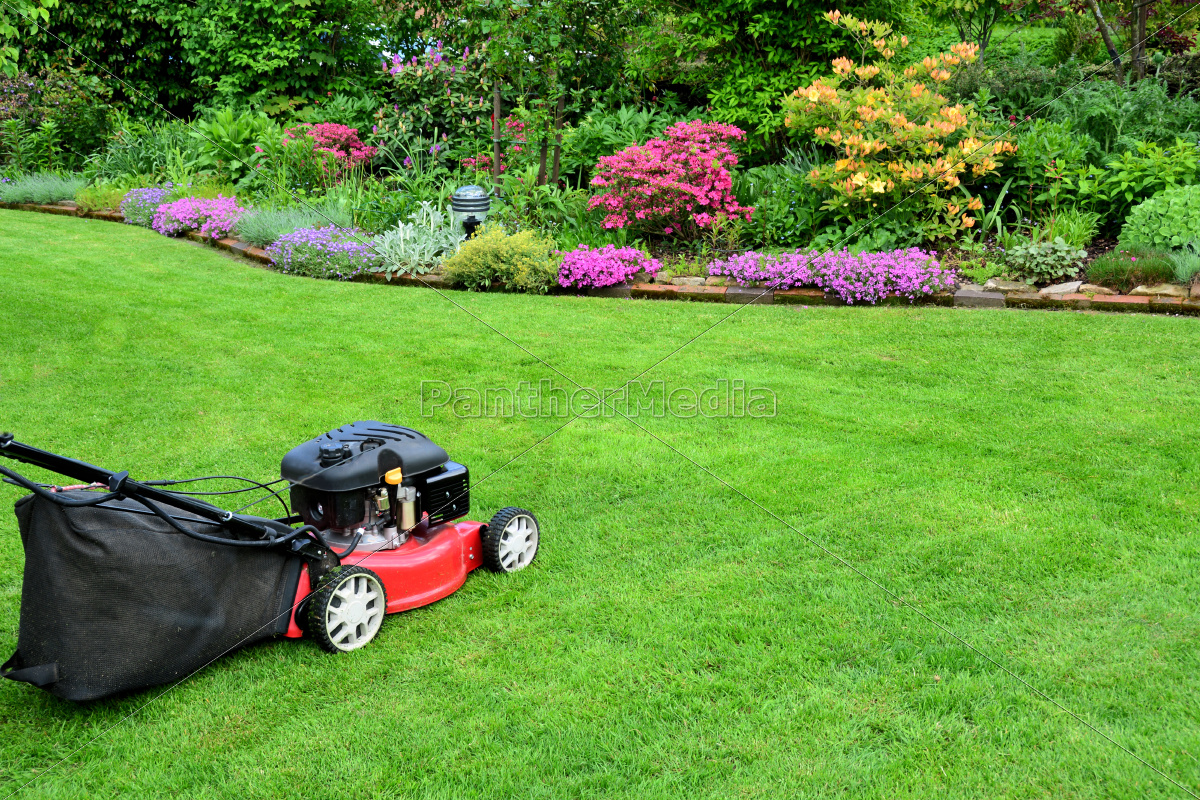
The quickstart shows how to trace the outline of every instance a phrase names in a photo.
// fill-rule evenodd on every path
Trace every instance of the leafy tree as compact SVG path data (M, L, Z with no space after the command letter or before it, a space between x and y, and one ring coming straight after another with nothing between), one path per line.
M1014 4L1003 0L925 0L923 5L931 17L936 20L950 22L954 27L961 41L979 44L981 58L985 54L996 25L1014 12ZM1018 3L1017 7L1025 4Z
M36 31L39 25L49 22L49 9L58 7L58 0L5 0L0 6L0 73L11 77L16 75L19 50L16 43L22 28L26 28L31 32Z
M74 66L107 82L116 102L143 114L156 113L160 104L175 113L187 114L202 96L192 71L180 64L180 52L173 29L158 18L165 4L160 0L126 0L118 4L107 0L73 0L57 8L48 25L31 32L23 42L33 66L59 68Z
M52 14L48 28L31 31L22 43L37 66L73 66L86 69L110 82L118 101L146 114L160 105L177 114L190 114L195 106L213 103L262 105L277 110L309 103L332 92L361 95L378 81L380 57L390 38L378 23L380 15L370 0L126 0L71 0Z
M709 86L708 96L711 118L737 125L751 134L750 148L778 156L784 143L782 97L820 74L827 74L829 61L847 50L850 39L842 32L831 32L820 20L831 4L822 0L682 0L673 6L680 31L702 43L705 65L700 79ZM889 0L869 0L848 6L849 11L864 11L873 18L891 22L905 10Z
M359 94L377 80L381 56L370 41L382 35L374 26L374 8L368 0L198 0L185 5L168 0L153 0L159 4L156 20L169 26L179 39L181 59L193 69L197 83L212 93L215 100L225 103L269 104L275 109L311 102L316 96L339 92Z
M503 84L517 87L532 110L525 132L529 141L541 140L539 181L557 180L561 156L561 129L569 94L600 86L608 93L623 82L622 67L627 30L637 8L630 3L584 0L464 0L463 9L466 31L488 41L488 71L493 83L493 93ZM550 136L555 139L553 166L547 164ZM500 156L498 147L493 155L497 170ZM495 125L501 120L494 107Z

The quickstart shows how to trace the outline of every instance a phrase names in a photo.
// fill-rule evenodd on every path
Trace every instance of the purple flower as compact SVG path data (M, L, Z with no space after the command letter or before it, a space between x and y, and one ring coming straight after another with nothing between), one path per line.
M201 234L216 239L224 238L234 227L245 209L237 205L236 198L219 195L215 198L186 197L158 207L154 214L151 227L158 232L168 236L176 236L186 231L198 229Z
M575 250L559 253L563 258L558 277L559 284L565 287L598 288L624 283L641 269L654 276L661 268L661 263L633 247L618 248L610 244L594 250L586 245L580 245Z
M126 193L120 204L120 210L127 224L133 224L148 228L152 226L155 214L159 207L165 204L173 188L172 183L159 186L134 189Z
M822 253L815 250L806 253L799 250L790 253L763 254L752 251L716 261L709 265L709 273L730 278L742 285L752 282L763 282L769 289L784 289L805 286L815 286L836 295L849 305L857 302L876 303L892 295L913 299L919 296L951 288L958 277L955 269L942 269L934 254L914 247L890 252L851 254L848 250Z
M380 259L370 246L369 236L356 229L330 227L301 229L282 236L265 250L274 262L283 272L315 277L342 280L348 280L379 265Z

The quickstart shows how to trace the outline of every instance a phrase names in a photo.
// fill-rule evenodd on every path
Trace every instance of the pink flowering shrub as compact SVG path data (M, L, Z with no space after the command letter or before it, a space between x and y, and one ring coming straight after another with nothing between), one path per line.
M581 244L574 251L555 251L564 258L559 271L558 282L562 287L600 288L624 283L641 269L654 276L661 268L661 263L636 248L630 247L618 248L612 244L596 249Z
M227 236L245 210L237 204L236 198L219 195L215 198L186 197L158 207L154 215L151 226L155 231L168 236L176 236L189 230L198 230L202 234L211 238L218 239Z
M324 123L316 124L302 123L286 130L283 140L285 145L292 140L307 136L312 138L315 143L315 149L332 155L342 167L349 168L365 165L377 154L378 148L366 145L360 140L357 129L335 123Z
M728 142L746 138L743 131L732 125L695 120L677 123L666 130L663 139L651 139L644 145L633 145L613 155L600 158L591 184L603 190L589 201L589 208L603 210L605 228L632 228L649 233L673 235L685 239L697 239L704 229L720 224L720 220L750 219L753 208L740 206L733 195L730 169L739 163Z
M917 248L908 248L888 252L852 254L847 250L822 253L814 250L806 253L799 250L790 253L764 254L752 251L713 262L709 267L710 275L728 277L740 284L762 282L767 288L780 289L814 286L835 294L849 305L858 302L876 303L892 294L910 299L952 288L958 279L955 269L942 269L934 254Z

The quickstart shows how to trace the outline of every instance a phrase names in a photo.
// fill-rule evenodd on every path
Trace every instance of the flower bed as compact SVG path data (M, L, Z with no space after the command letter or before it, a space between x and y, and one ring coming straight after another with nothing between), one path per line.
M236 198L219 195L215 198L186 197L159 207L154 214L152 226L155 231L168 236L176 236L189 230L197 230L203 235L213 239L223 238L234 228L238 219L245 210L237 204Z
M847 251L821 253L817 251L767 254L752 251L714 262L708 267L711 275L729 278L741 285L760 282L774 290L815 286L832 293L848 304L859 302L876 303L894 294L911 299L954 288L958 276L954 269L943 269L932 253L916 248L886 252L853 254Z
M305 228L283 235L265 250L274 264L284 272L314 277L342 280L349 280L378 266L381 260L370 245L370 237L356 229L331 227Z
M661 263L636 248L630 247L618 248L614 245L593 249L583 244L574 250L565 252L555 251L563 257L557 280L562 287L601 288L625 283L641 270L653 276L661 269Z
M126 193L120 204L120 210L126 224L133 224L148 228L152 227L153 221L156 213L160 207L166 204L173 188L172 184L167 183L161 186L134 189Z

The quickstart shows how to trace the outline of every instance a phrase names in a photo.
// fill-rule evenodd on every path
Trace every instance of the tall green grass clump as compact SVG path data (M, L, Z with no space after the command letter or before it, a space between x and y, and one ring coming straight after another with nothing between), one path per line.
M252 208L240 218L235 229L235 234L239 240L263 248L277 241L284 235L303 229L315 229L324 227L353 228L353 219L350 211L333 202L310 206L268 207Z
M0 184L0 202L32 204L48 204L66 200L73 200L75 196L87 183L81 175L61 175L53 173L38 173L20 176Z

